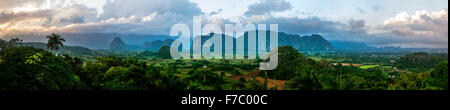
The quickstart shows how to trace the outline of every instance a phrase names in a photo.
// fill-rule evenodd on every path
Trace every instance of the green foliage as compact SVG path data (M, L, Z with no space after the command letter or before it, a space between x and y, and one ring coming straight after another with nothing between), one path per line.
M232 75L242 75L242 74L239 70L235 69L234 68L231 72Z
M141 59L147 55L132 57L134 56L120 57L116 56L98 57L87 59L80 57L73 57L69 55L56 56L49 52L42 49L18 46L21 43L16 44L0 51L0 90L119 90L271 90L278 87L267 88L272 80L282 80L287 82L283 87L285 89L300 90L448 90L448 61L444 60L429 71L419 73L400 71L401 70L384 71L380 68L369 68L361 69L360 67L348 66L344 66L340 63L335 65L325 60L315 61L307 57L290 46L279 47L279 60L277 69L269 71L263 71L259 72L254 70L255 66L264 59L248 60L227 60L223 59L203 60L178 60L160 59L170 55L170 49L168 46L161 48L159 52L151 52L162 58ZM430 64L434 62L424 61ZM258 73L262 73L255 76Z
M270 78L283 80L287 80L291 78L295 77L301 73L308 72L310 71L308 70L307 70L311 64L308 63L313 63L315 62L307 61L308 60L305 56L301 54L295 49L289 46L285 46L283 47L279 47L278 50L278 66L275 70L271 71L268 71L268 77Z
M26 57L26 61L25 64L39 64L41 62L41 58L43 58L43 55L40 53L35 53L34 55Z
M134 80L129 78L132 73L128 68L125 68L120 66L118 67L111 67L103 76L104 85L102 85L104 89L113 90L121 90L134 88L133 87Z
M70 64L61 57L57 57L50 53L41 49L39 49L28 47L13 47L5 50L0 50L0 56L2 56L2 63L0 63L0 82L0 89L3 90L68 90L81 89L81 82L75 77L77 77L74 73L70 68Z
M248 81L247 79L247 83L248 83L245 89L246 90L267 90L267 88L263 86L260 82L256 80L254 76L252 76Z
M206 60L193 60L192 63L192 68L196 69L201 68L204 66L207 66L211 64L212 63Z
M95 62L87 62L83 68L81 75L90 86L95 89L110 90L183 90L187 87L186 83L182 79L170 72L164 74L161 72L161 68L158 68L152 65L148 65L144 62L140 62L135 58L126 58L116 57L110 56L112 57L97 57Z
M222 62L219 64L214 66L213 70L227 70L227 71L235 69L233 67L233 65L231 65L229 60L219 60Z
M418 73L414 74L408 73L401 73L398 78L395 78L393 84L390 85L388 89L391 90L415 90L424 89L423 85L422 87L422 82L428 73Z
M309 73L311 74L303 74L299 76L297 76L291 79L289 83L287 85L291 88L302 90L318 90L322 89L322 86L315 76L314 73Z
M4 60L3 56L0 56L0 63L1 65L4 61Z
M246 82L246 81L245 77L240 77L239 81L242 82Z
M414 53L408 54L400 58L400 59L396 64L397 67L405 69L412 68L417 68L417 71L421 72L434 68L434 65L438 64L440 61L449 59L447 55L429 55L428 53L422 52L418 52L420 53Z
M213 85L220 84L222 80L222 77L219 76L219 74L211 72L212 71L204 70L197 70L187 79L198 82L203 85L209 86Z
M334 90L338 89L339 90L366 89L376 89L385 88L388 86L385 80L386 80L387 76L383 74L381 70L375 69L369 69L365 70L355 67L342 66L341 64L334 66L324 61L319 62L315 62L314 60L307 58L303 55L291 47L279 47L279 58L278 62L279 64L277 69L271 71L267 71L268 78L283 80L289 80L286 86L290 89L305 90L327 90L329 89Z
M433 70L429 75L425 81L424 79L424 83L428 89L429 88L436 87L441 88L445 90L448 90L448 61L446 60L436 65L436 66Z
M152 56L157 56L158 54L158 52L149 51L145 51L140 53L137 55L137 56L142 58Z

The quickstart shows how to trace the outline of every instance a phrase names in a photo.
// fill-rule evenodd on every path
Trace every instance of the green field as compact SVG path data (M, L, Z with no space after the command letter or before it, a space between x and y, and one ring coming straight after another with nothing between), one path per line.
M368 69L378 67L381 65L363 65L365 66L360 66L361 69Z

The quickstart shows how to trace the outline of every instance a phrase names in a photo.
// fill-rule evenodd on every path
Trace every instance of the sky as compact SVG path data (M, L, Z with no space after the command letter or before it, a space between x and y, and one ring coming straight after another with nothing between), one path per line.
M220 25L241 23L246 24L278 24L280 32L303 35L308 34L321 34L328 40L335 40L363 42L372 46L381 47L391 46L409 48L448 48L448 0L0 0L0 39L9 36L30 36L53 32L62 33L91 33L156 34L168 35L172 26L178 23L184 23L192 25L193 16L202 16L202 23L216 23ZM32 39L25 37L25 41Z

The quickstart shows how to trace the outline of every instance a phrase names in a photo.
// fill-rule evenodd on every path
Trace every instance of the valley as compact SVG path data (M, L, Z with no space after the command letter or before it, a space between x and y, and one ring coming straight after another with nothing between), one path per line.
M400 48L384 50L384 48L367 47L350 48L356 45L364 45L360 43L351 43L347 42L336 44L336 41L329 42L317 34L301 36L279 33L280 42L278 67L274 70L264 71L258 69L259 63L265 61L261 59L223 59L219 58L211 59L172 59L168 47L174 40L168 39L146 41L140 46L127 44L125 40L117 37L109 44L109 49L90 49L78 46L65 46L56 51L44 51L47 47L46 43L32 42L26 42L0 41L2 47L0 63L1 67L9 67L1 71L2 75L8 75L12 73L21 73L21 70L32 71L45 71L50 75L54 72L58 73L63 71L70 76L65 79L57 78L49 78L54 76L48 76L32 75L27 77L47 78L45 82L56 82L61 84L39 87L35 89L82 89L93 90L97 89L104 90L380 90L415 90L419 89L430 90L448 89L443 84L432 82L440 78L433 74L442 75L448 73L439 66L447 65L448 55L445 49L423 49L428 52L415 52L421 49L404 49ZM24 76L18 83L31 85L19 88L26 89L34 88L38 85L47 84L40 82L28 82ZM66 69L54 70L42 69L51 65ZM4 89L20 89L15 85L3 85ZM34 70L20 69L22 64L32 68L43 68ZM202 43L214 35L202 36ZM4 84L8 84L9 79L4 79ZM20 60L33 63L21 63ZM63 80L71 82L61 82L57 80ZM247 39L245 34L242 38ZM361 50L363 48L369 50Z

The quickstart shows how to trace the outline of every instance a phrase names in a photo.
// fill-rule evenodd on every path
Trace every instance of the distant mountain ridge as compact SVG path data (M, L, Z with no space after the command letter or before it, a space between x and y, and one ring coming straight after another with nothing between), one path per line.
M92 50L84 47L78 46L72 46L64 45L64 47L61 47L57 52L60 54L65 54L73 56L104 56L108 54L102 51ZM24 42L20 45L26 47L31 47L43 49L47 49L47 45L46 43L38 42ZM7 41L0 39L0 45L2 45L5 43L7 43Z
M368 46L367 44L359 42L345 41L330 41L331 44L337 48L342 50L359 51L366 51L375 50L376 48L377 47Z
M127 46L123 40L122 41L120 37L115 37L117 38L114 38L109 47L109 49L115 51L128 50Z
M330 51L337 50L331 43L324 39L321 35L317 34L307 35L301 36L297 35L287 34L279 31L278 36L278 47L285 46L290 46L300 51ZM244 45L245 50L248 50L248 33L250 32L246 32L243 36L236 38L240 40L244 39L245 44L233 44L236 45ZM208 39L215 35L211 33L210 35L203 35L202 38L202 44ZM270 40L269 39L270 31L266 31L266 43L269 44ZM221 34L222 38L223 36L223 40L225 39L224 37L232 37L230 36ZM249 31L252 32L258 33L258 31ZM269 46L270 45L266 45L268 49ZM257 35L256 37L261 37Z
M343 41L330 41L333 45L334 46L340 50L338 51L350 51L369 52L419 52L438 53L448 53L448 49L446 48L410 48L392 47L378 47L380 48L370 46L366 44L361 42Z
M159 50L159 48L165 45L169 45L178 37L163 35L149 35L127 34L118 34L96 33L84 33L80 34L74 33L61 33L62 37L66 40L65 45L74 45L91 49L110 49L111 45L115 38L120 38L122 43L119 45L125 44L125 47L118 47L123 48L118 50L150 50L154 51ZM359 42L345 41L329 41L325 39L319 34L304 35L288 34L283 32L279 32L279 46L291 46L296 49L300 51L370 51L379 51L383 52L392 51L403 51L420 52L418 51L427 52L438 52L443 53L448 52L448 48L411 48L389 47L384 47L380 48L372 47L364 43ZM46 42L45 35L32 35L25 37L25 35L20 36L18 35L17 37L21 39L26 38L25 41L42 42ZM202 43L214 35L213 33L208 35L202 35ZM248 36L244 35L237 38L239 39L247 39ZM15 38L16 36L4 36L1 38ZM221 35L228 38L232 36ZM268 30L266 35L270 35Z
M108 54L102 51L92 50L84 47L78 46L70 46L66 45L59 50L58 49L58 53L63 54L67 54L73 56L103 56ZM23 43L22 46L26 46L38 48L44 49L48 48L46 47L46 43L36 42L25 42L27 43Z
M305 35L302 36L298 35L287 34L282 32L280 32L278 38L279 36L279 46L290 46L300 51L333 51L338 49L331 44L331 43L326 40L320 35L319 34Z
M170 39L167 39L163 41L161 40L157 40L149 42L144 42L144 43L141 47L142 49L147 50L158 50L163 46L168 45L166 46L170 46L174 40Z

